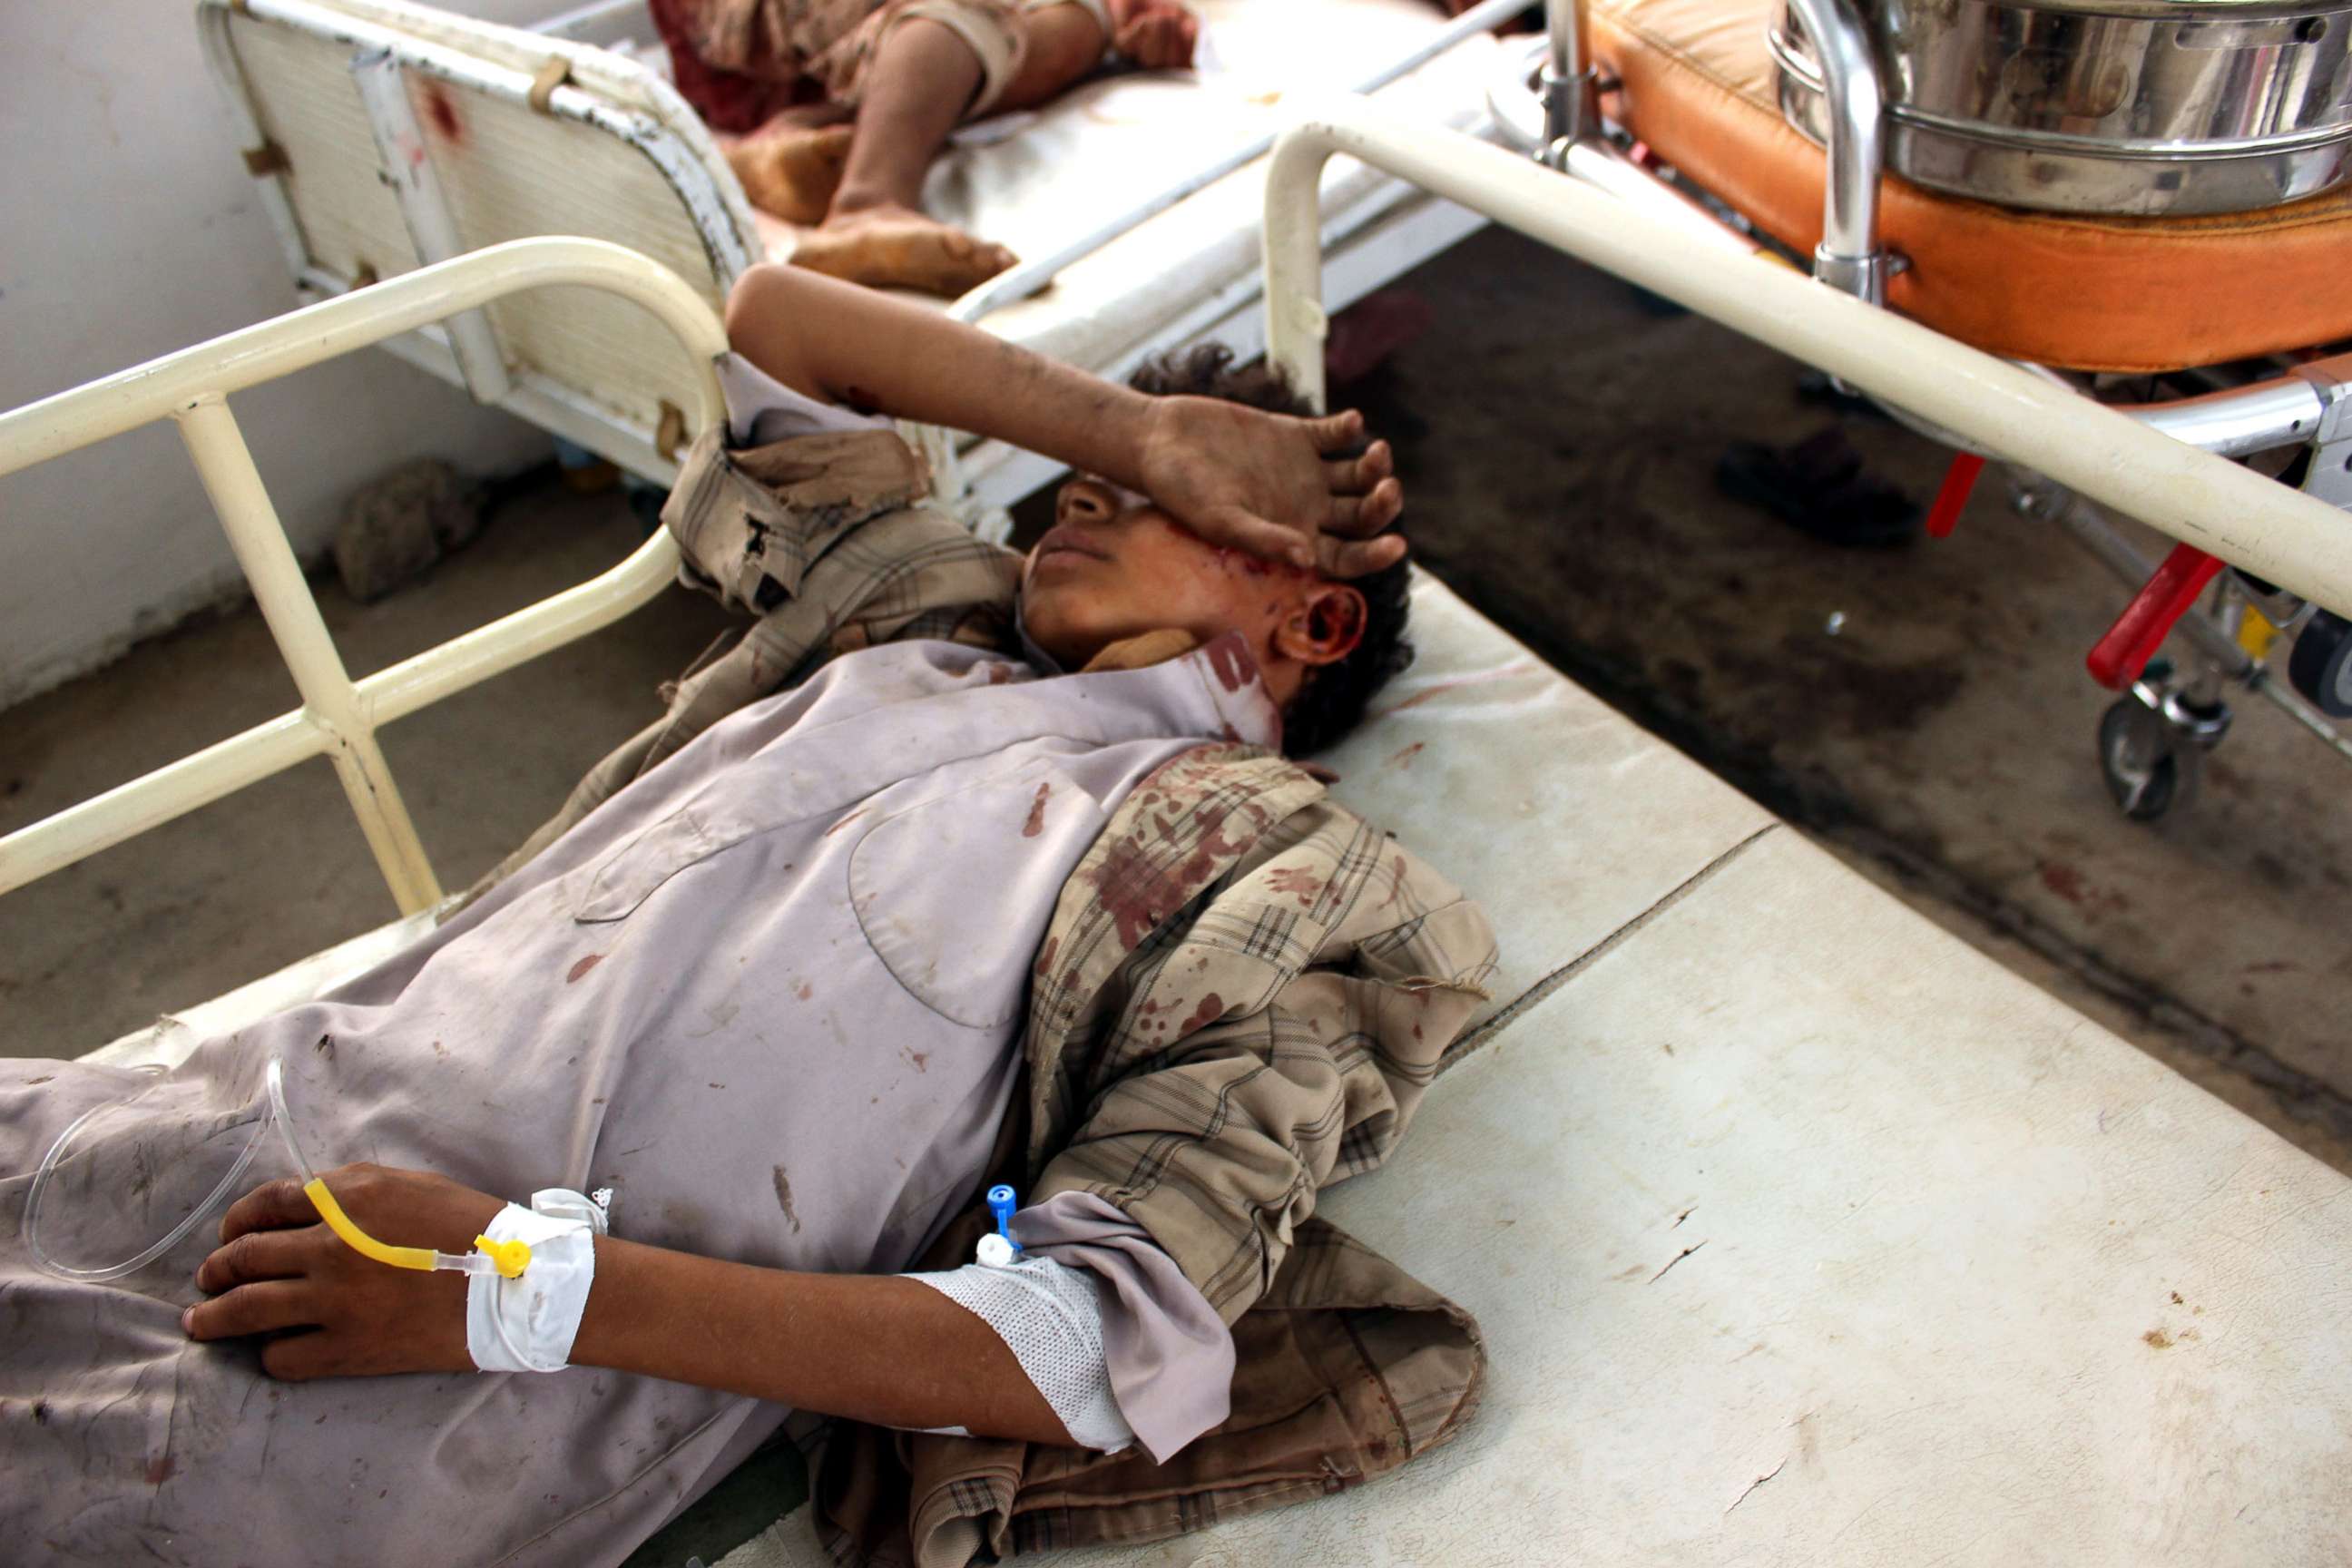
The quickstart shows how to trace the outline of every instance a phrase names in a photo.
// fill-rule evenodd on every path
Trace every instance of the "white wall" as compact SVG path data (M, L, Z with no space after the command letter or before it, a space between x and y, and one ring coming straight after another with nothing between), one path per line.
M0 407L5 410L290 308L297 302L278 239L237 155L236 138L202 58L190 0L0 1ZM242 590L240 578L173 428L147 428L0 479L0 707L97 666L135 641ZM367 352L239 395L231 401L299 551L311 560L326 548L347 491L400 460L430 453L486 474L521 467L547 450L543 436L380 352ZM523 25L563 8L565 0L468 0L453 8Z

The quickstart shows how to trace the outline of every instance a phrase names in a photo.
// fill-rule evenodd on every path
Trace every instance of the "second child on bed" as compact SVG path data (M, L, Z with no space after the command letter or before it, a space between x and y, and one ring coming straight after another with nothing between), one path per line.
M1014 264L1011 251L929 217L919 207L924 174L959 123L1042 104L1096 71L1109 52L1148 69L1190 66L1199 25L1175 0L652 0L651 10L671 55L679 90L724 142L728 157L753 205L803 228L792 262L849 281L955 296Z

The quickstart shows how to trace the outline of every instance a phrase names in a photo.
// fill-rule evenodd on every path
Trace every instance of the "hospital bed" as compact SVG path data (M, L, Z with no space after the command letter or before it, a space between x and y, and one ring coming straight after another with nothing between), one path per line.
M1493 97L1497 123L1514 146L1675 223L1687 245L1773 247L1834 288L2132 414L2173 439L2253 464L2323 503L2352 510L2352 14L2336 0L1963 0L1930 8L1853 0L1549 0L1547 37L1514 60ZM2013 503L2063 528L2138 592L2084 661L2093 679L2122 694L2101 721L2097 752L2110 793L2127 816L2149 821L2191 795L2200 760L2231 729L2230 687L2256 691L2339 754L2351 759L2352 599L2286 590L2202 536L2183 539L2160 565L2148 561L2081 494L2015 463L2016 450L1971 443L1900 403L1882 403L1894 416L1957 449L1951 472L1927 521L1930 536L1948 535L1985 458L2007 459ZM2177 625L2183 668L2156 655Z
M1323 1211L1477 1313L1493 1359L1480 1412L1450 1444L1386 1480L1152 1547L1087 1559L1162 1564L1646 1563L2337 1563L2352 1552L2342 1489L2352 1441L2352 1184L1936 928L1561 677L1424 574L1413 589L1417 660L1331 762L1341 797L1423 848L1486 908L1505 942L1491 995L1393 1167L1329 1194ZM441 893L374 739L377 728L613 620L663 589L677 559L665 534L593 582L355 682L341 669L226 400L310 363L535 294L641 312L655 324L688 433L718 417L719 325L700 292L662 264L597 241L536 237L417 269L0 417L0 474L163 418L177 424L303 696L299 710L0 840L0 893L310 756L334 762L404 919L104 1048L114 1063L171 1062L204 1036L317 994L425 928ZM2352 551L2334 510L2020 370L1740 251L1694 247L1632 201L1465 137L1342 100L1286 132L1268 173L1267 334L1275 358L1316 387L1324 327L1315 194L1328 156L1342 151L1769 342L1950 430L2315 598L2352 585ZM703 1550L734 1568L814 1567L823 1557L798 1513L742 1544L714 1536Z
M1607 0L1548 5L1552 35L1528 56L1486 33L1531 0L1491 0L1449 24L1427 0L1208 0L1201 72L1094 81L1043 112L973 130L934 168L926 200L942 216L1014 247L1024 265L950 307L1011 339L1113 376L1150 353L1208 338L1257 347L1256 214L1264 147L1290 102L1318 86L1378 87L1378 101L1425 122L1499 136L1679 225L1682 245L1779 246L1836 286L2116 402L2180 439L2264 464L2335 505L2352 501L2352 357L2320 352L2352 333L2352 195L2341 189L2252 213L2214 211L2312 191L2352 157L2352 12L2314 0L2046 0L2039 8L1969 0L1919 38L1949 58L1937 71L1907 73L1867 18L1907 13L1828 0ZM400 0L199 0L206 50L302 296L318 300L482 245L539 232L605 237L665 262L715 304L741 267L790 247L789 230L752 211L699 123L667 82L641 0L598 0L523 33ZM2118 695L2096 737L2108 789L2126 814L2150 820L2192 796L2202 757L2231 729L2230 688L2257 692L2338 753L2352 759L2352 616L2185 545L2158 568L2079 494L2008 467L2013 503L2063 528L2139 591L2087 662ZM515 300L390 341L385 347L656 484L667 482L684 427L682 387L628 312L580 298ZM1462 237L1478 216L1344 159L1321 192L1326 310L1343 305ZM1055 473L1033 456L926 434L942 499L983 532L1003 533L1005 507ZM1988 453L1931 427L1957 454L1929 531L1948 532ZM2177 622L2179 668L2155 651Z
M301 297L315 300L488 244L539 233L608 238L664 262L715 307L745 266L790 251L791 227L754 211L695 114L672 88L643 0L602 0L522 32L403 0L199 0L198 19L209 60ZM1292 97L1305 89L1365 90L1429 122L1485 133L1486 93L1502 58L1491 30L1533 0L1489 0L1452 19L1431 0L1199 0L1203 36L1197 71L1108 77L1087 83L1041 110L968 127L929 173L925 203L937 216L1014 249L1024 264L948 307L1000 335L1106 375L1121 376L1149 354L1213 338L1254 353L1258 332L1257 227L1264 155ZM592 300L522 300L386 342L391 352L660 486L673 475L686 388L630 313ZM1476 216L1363 169L1334 168L1326 195L1330 300L1336 307L1376 288L1478 227ZM958 453L936 438L930 450L945 498L984 530L1003 530L1002 509L1055 476L1055 467L996 444Z

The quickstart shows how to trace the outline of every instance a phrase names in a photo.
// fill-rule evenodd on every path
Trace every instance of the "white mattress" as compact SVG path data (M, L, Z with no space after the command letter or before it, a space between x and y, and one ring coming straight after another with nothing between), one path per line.
M1421 849L1487 907L1506 955L1481 1043L1437 1084L1393 1165L1326 1196L1321 1211L1479 1315L1493 1359L1482 1409L1454 1445L1366 1487L1140 1550L1058 1555L1066 1565L1678 1564L2296 1565L2352 1562L2352 1184L1899 905L1691 763L1557 675L1432 580L1415 596L1420 661L1338 755L1339 795ZM722 1568L814 1568L824 1561L802 1510L725 1557Z
M1192 0L1203 20L1202 68L1192 72L1133 74L1092 80L1038 112L971 127L934 166L925 186L925 204L934 215L1028 258L1047 255L1217 158L1281 128L1293 99L1353 87L1440 30L1447 20L1433 0ZM1264 184L1262 159L1198 193L1063 273L1045 293L995 311L985 321L992 331L1074 363L1108 370L1205 300L1239 284L1254 294ZM1481 34L1463 42L1378 94L1379 101L1436 124L1475 132L1488 122L1483 95L1504 67L1497 41ZM1416 194L1352 160L1334 159L1324 180L1324 213L1331 231L1350 233ZM791 228L765 222L772 256L789 254Z
M1415 586L1416 666L1382 696L1375 719L1328 760L1344 774L1335 792L1428 855L1489 910L1505 954L1472 1051L1439 1082L1393 1166L1328 1194L1321 1210L1478 1314L1493 1357L1483 1409L1454 1445L1368 1487L1136 1552L1071 1554L1063 1563L1189 1564L1843 1563L2314 1565L2352 1561L2352 1184L1890 900L1752 804L1545 666L1432 579ZM299 1001L408 939L415 921L376 932L109 1049L110 1060L174 1059L194 1037ZM723 1568L819 1568L804 1509L726 1556Z

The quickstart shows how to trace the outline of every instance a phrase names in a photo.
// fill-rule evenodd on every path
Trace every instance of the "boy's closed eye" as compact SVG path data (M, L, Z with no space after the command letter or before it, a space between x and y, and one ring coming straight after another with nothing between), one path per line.
M1032 638L1066 668L1083 668L1107 647L1150 633L1177 630L1202 644L1232 632L1244 638L1276 703L1286 706L1312 669L1345 657L1360 642L1367 618L1365 601L1356 586L1209 543L1140 495L1088 477L1067 482L1057 497L1055 524L1032 551L1023 582L1023 621Z

